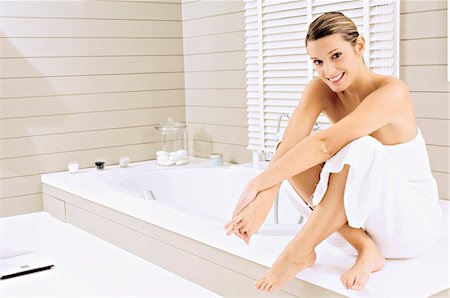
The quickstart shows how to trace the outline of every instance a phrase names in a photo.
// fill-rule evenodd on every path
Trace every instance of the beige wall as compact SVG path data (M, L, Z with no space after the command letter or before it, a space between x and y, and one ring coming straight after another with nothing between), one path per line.
M223 152L225 160L238 163L251 161L253 155L246 149L247 143L247 124L246 97L244 8L243 1L215 1L201 0L199 1L184 1L182 7L185 69L186 117L190 139L191 152L197 156L206 157L212 152Z
M185 121L181 4L177 1L159 1L165 3L139 2L85 1L0 1L0 216L30 212L42 209L40 174L66 170L68 161L78 161L82 167L91 167L96 159L103 158L109 164L117 164L119 156L128 155L132 161L146 160L154 157L154 125L160 123L172 114L180 121Z
M450 85L447 79L447 1L408 1L400 2L401 13L400 52L400 76L407 84L412 94L417 124L423 133L426 142L433 174L438 183L440 198L450 199L448 184L450 179L449 168L450 143L449 138L450 119L449 104Z

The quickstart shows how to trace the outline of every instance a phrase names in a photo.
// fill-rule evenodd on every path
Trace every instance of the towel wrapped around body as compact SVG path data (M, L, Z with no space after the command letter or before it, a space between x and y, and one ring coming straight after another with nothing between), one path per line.
M331 158L327 160L320 174L320 179L313 194L312 200L313 206L319 204L327 190L330 173L338 173L342 171L345 164L350 165L344 193L344 207L349 226L364 229L373 239L385 258L406 258L416 256L426 251L436 242L440 229L442 213L439 203L439 199L436 182L431 173L426 147L421 131L418 128L416 138L407 142L395 145L385 145L373 137L367 136L356 139L345 146ZM286 191L294 207L303 215L308 218L312 211L287 180L282 183L282 191ZM333 245L350 254L357 253L338 233L334 233L328 240Z

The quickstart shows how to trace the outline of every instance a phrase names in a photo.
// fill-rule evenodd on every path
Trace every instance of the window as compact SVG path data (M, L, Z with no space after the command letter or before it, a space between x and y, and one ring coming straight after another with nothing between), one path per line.
M306 0L302 1L284 0L245 0L247 98L248 112L248 123L249 139L248 148L254 152L254 160L258 160L258 153L264 152L268 160L278 141L277 134L278 123L281 118L281 131L287 124L287 118L283 116L292 112L297 105L308 82L315 76L313 66L307 55L304 40L309 24L318 16L329 11L340 11L355 22L359 32L366 39L365 61L373 71L383 74L398 76L399 70L399 14L398 1L324 1ZM325 115L320 115L317 122L319 129L325 129L331 124Z

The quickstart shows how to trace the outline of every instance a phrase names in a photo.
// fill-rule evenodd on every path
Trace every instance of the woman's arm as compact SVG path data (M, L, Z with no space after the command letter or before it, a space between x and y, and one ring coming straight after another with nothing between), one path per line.
M331 96L327 86L318 78L314 78L305 88L302 98L291 116L287 127L284 132L283 137L276 150L273 156L269 167L279 159L304 138L310 135L313 127L319 115L325 109L327 98ZM241 196L233 212L233 218L256 197L256 193L252 196ZM273 185L270 189L266 189L265 197L272 197L275 199L281 185L281 181L280 183Z
M394 121L405 104L409 97L409 92L404 83L399 80L392 80L370 94L361 103L354 111L327 129L318 133L308 136L296 144L280 157L272 162L267 170L252 180L252 186L258 192L269 188L280 183L284 180L291 177L327 160L339 151L343 146L358 138L367 135L380 128Z

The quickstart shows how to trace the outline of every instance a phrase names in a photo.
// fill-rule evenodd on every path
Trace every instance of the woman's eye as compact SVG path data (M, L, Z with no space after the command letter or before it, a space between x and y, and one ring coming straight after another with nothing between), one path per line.
M319 65L323 62L320 60L315 60L312 62L316 65Z
M337 52L339 53L335 53L332 57L335 59L339 58L341 55L341 53Z

